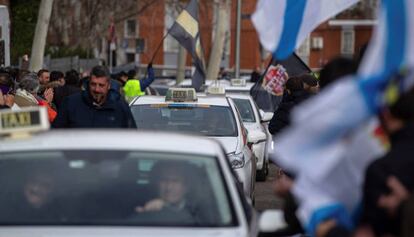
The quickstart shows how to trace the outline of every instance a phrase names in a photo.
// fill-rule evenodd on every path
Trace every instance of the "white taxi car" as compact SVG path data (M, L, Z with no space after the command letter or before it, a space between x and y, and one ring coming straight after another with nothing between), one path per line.
M206 80L204 84L207 86L211 86L216 84L220 84L222 86L229 86L231 85L230 81L226 80ZM186 79L184 80L183 80L174 87L191 88L192 86L192 79Z
M39 131L35 134L27 131L44 130L48 128L46 111L42 109L26 109L19 112L8 112L0 111L0 210L0 236L149 236L257 236L260 229L269 232L285 225L280 212L268 211L258 216L235 181L235 176L219 143L206 138L172 134L148 133L123 130L69 130Z
M267 128L267 124L271 119L273 114L269 113L263 113L257 106L252 97L248 94L230 93L225 93L228 97L232 98L237 107L240 114L245 127L248 131L248 133L260 133L262 137L267 138L257 143L252 145L252 150L257 158L257 163L256 167L257 171L256 178L259 181L265 181L268 173L269 158L268 155L268 148L271 141L271 136Z
M261 141L264 137L255 137L255 133L248 136L233 100L223 95L196 95L195 89L185 88L172 88L167 93L166 97L156 96L148 96L136 98L130 105L138 130L150 130L187 133L205 136L213 138L221 142L229 158L231 165L238 175L244 187L245 194L254 201L254 191L256 167L256 159L252 153L248 146ZM189 144L181 144L186 147Z
M249 82L248 83L246 79L240 79L234 78L233 80L232 78L228 84L224 84L224 87L226 91L226 93L234 93L250 95L250 91L255 84L256 83Z

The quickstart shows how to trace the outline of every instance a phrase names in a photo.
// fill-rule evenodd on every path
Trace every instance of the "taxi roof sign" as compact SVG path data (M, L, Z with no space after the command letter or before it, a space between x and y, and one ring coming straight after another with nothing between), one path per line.
M207 88L207 94L216 95L225 95L226 92L224 87L216 85L214 85Z
M197 97L196 92L194 88L169 88L166 94L166 101L181 102L192 102L197 101Z
M246 79L231 79L231 85L234 86L242 87L246 86L247 82Z
M46 107L42 107L34 107L24 108L16 111L14 110L0 110L0 134L6 134L23 133L27 133L48 130L50 126L48 118Z

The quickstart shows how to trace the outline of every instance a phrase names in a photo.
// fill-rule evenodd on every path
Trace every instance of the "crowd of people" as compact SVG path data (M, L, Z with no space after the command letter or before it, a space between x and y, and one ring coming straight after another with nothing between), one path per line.
M49 120L53 127L58 128L125 128L136 127L135 123L127 103L132 97L143 95L145 90L154 81L154 73L151 63L148 66L148 75L145 79L138 80L136 71L132 70L127 73L122 72L112 77L106 67L102 66L97 66L93 68L89 74L81 76L76 70L70 70L65 73L58 71L54 71L50 72L45 69L41 69L37 73L11 68L4 68L0 69L0 109L8 109L17 110L24 107L41 106L46 108Z
M36 73L8 68L0 69L0 109L16 109L33 106L42 106L47 109L50 122L54 128L136 128L135 123L127 103L133 97L143 95L145 90L155 79L151 63L148 67L148 77L138 81L135 71L123 72L113 79L106 68L102 66L95 66L89 74L82 77L77 71L71 70L67 72L40 70ZM316 232L319 237L342 236L372 237L377 236L412 236L412 211L414 204L411 191L414 187L414 178L411 171L413 162L410 158L414 151L413 140L414 104L414 89L399 97L397 102L383 109L378 115L382 128L388 136L391 147L385 156L376 160L367 168L364 181L361 212L356 222L356 227L352 230L336 222L335 218L327 219L318 225ZM292 109L326 88L334 82L347 75L355 73L358 63L346 58L336 58L327 64L320 72L319 78L307 74L291 77L287 80L283 97L269 124L269 132L276 137L290 125ZM276 193L285 199L284 213L289 227L279 231L280 236L304 231L295 213L298 205L291 191L296 175L281 171L275 184ZM141 207L137 207L136 212L165 208L169 194L154 200ZM177 189L177 197L185 192L185 187L177 181L175 185ZM161 181L160 185L161 195L165 186Z
M321 237L349 237L353 236L357 237L412 236L413 230L411 223L413 200L411 193L414 186L414 177L410 171L414 165L410 158L414 151L413 127L414 123L414 89L413 89L400 96L396 102L382 109L378 114L381 129L387 137L390 148L384 156L377 159L369 165L365 173L363 186L361 207L354 220L354 227L345 226L338 222L336 217L328 218L317 226L315 235ZM280 132L288 127L292 118L291 113L294 107L316 94L319 90L323 91L335 81L340 79L347 75L355 73L358 63L350 59L344 58L336 58L328 63L321 71L318 80L307 74L288 78L286 83L283 98L269 124L269 131L276 139ZM292 189L295 182L295 175L281 169L275 184L275 192L284 199L284 208L285 218L288 223L288 227L279 231L275 236L284 236L304 232L306 227L302 226L297 216L297 209L299 204L292 193Z

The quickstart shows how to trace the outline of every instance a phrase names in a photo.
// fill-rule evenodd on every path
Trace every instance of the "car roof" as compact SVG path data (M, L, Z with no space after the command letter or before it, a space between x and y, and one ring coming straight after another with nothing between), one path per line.
M232 93L231 93L226 93L226 97L227 96L231 98L238 99L244 99L248 100L252 99L251 95L249 94Z
M199 137L187 135L157 132L139 132L135 130L74 130L52 130L33 134L30 138L20 139L0 138L0 152L22 151L43 150L138 150L165 152L185 153L190 154L197 154L211 156L215 156L221 152L221 147L216 141L203 137Z
M227 91L250 91L251 89L255 84L255 83L250 82L246 82L246 85L244 86L240 86L224 85L224 86Z
M226 86L230 86L230 81L226 80L206 80L205 83L205 85L212 85L217 82L220 85ZM179 86L191 86L192 84L192 79L186 79L177 84Z
M187 104L200 104L204 105L223 106L228 107L230 106L228 102L226 97L221 95L213 96L215 95L207 95L197 94L197 96L198 100L193 102L194 101L184 102L174 102L170 101L166 102L165 100L165 96L142 96L133 101L131 105L150 104L178 103Z

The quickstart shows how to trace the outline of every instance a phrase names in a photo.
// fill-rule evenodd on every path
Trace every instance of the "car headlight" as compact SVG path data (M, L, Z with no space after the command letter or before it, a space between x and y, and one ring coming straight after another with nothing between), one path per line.
M237 154L233 153L228 154L228 155L232 168L235 169L243 168L245 164L245 159L243 153L241 153Z

